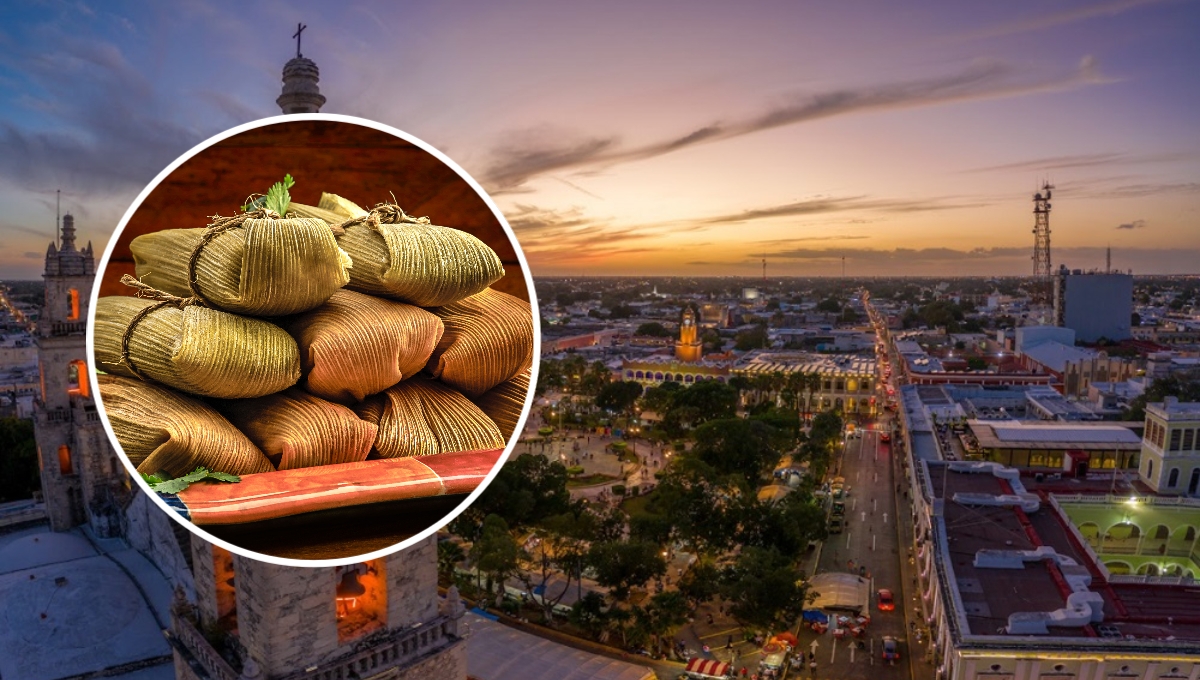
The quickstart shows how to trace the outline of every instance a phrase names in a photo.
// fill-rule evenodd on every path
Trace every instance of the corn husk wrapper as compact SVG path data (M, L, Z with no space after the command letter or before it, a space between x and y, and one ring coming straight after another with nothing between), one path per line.
M427 218L407 218L411 220L393 224L376 224L369 221L345 226L345 233L338 238L338 243L354 261L347 287L353 290L394 299L425 307L445 305L477 293L504 276L504 269L499 258L491 248L471 234L451 228L429 224ZM356 216L362 209L336 196L322 199L322 204Z
M421 456L458 451L504 448L505 440L494 422L463 395L444 385L422 377L416 377L392 387L381 394L369 398L355 409L363 420L377 424L379 428L374 448L385 458Z
M240 400L222 400L216 404L218 410L258 446L279 470L362 461L367 457L376 437L376 425L362 420L350 409L313 396L296 387L283 392L254 399Z
M215 306L227 311L256 316L280 316L309 310L321 304L349 281L350 258L339 248L329 225L321 219L299 218L295 219L248 219L239 226L219 234L203 247L196 268L197 293ZM155 288L183 298L192 294L188 284L188 266L193 251L205 233L206 229L169 229L134 238L130 245L138 279Z
M533 326L531 306L519 298L491 289L486 290L461 301L431 310L442 319L446 330L425 369L436 378L473 397L477 397L529 367L532 361L533 341Z
M295 384L300 376L299 354L295 341L283 329L268 322L197 306L184 307L164 306L149 313L135 326L129 345L131 362L147 378L190 394L224 398L250 398L278 392ZM95 330L95 359L100 370L128 377L139 377L121 359L122 337L136 313L157 302L138 298L113 296L100 298L97 303Z
M443 334L443 323L437 316L419 307L374 297L347 290L339 290L322 306L288 321L286 327L298 343L304 377L301 384L309 393L335 402L352 403L379 392L419 372L424 366Z
M216 471L239 475L273 471L273 466L263 453L241 432L209 405L171 390L139 380L101 374L98 378L101 399L114 433L127 457L141 473L165 475L172 478L188 474L200 466Z
M491 389L473 401L498 427L506 440L511 438L521 416L530 387L531 372L526 370Z

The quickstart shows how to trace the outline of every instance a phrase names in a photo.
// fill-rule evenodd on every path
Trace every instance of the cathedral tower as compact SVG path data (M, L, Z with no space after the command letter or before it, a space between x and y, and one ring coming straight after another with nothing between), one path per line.
M695 310L689 305L684 309L680 325L680 337L675 346L675 352L677 360L690 363L700 361L703 353L703 347L698 335Z
M283 70L283 91L276 101L284 114L317 113L326 102L326 98L320 94L318 85L319 77L319 70L314 61L303 57L300 51L302 32L307 26L300 24L294 37L297 41L296 57L287 62Z
M385 677L390 680L455 679L466 678L465 641L458 630L463 611L456 589L452 588L445 601L439 604L436 586L436 540L432 536L414 547L379 559L343 567L310 569L280 566L234 555L204 541L193 541L193 560L197 603L193 607L178 599L172 615L172 630L185 652L175 654L176 676L182 680L206 678L312 678ZM215 631L226 639L224 654L217 651L209 642Z
M118 505L128 494L129 480L108 442L90 393L87 370L85 334L88 303L95 274L95 264L91 243L82 250L77 249L73 215L62 216L61 245L49 244L45 262L45 303L38 325L38 352L41 381L41 392L35 406L35 436L38 450L42 488L52 529L61 531L89 522L102 537L120 532Z

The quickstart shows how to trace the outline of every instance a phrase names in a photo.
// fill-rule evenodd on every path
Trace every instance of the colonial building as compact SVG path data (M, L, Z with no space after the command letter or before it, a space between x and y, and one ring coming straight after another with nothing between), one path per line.
M128 502L130 482L107 439L90 392L87 374L85 336L87 307L95 275L95 263L90 242L83 250L77 249L73 215L62 217L61 244L49 244L45 264L45 305L38 324L38 359L40 371L40 395L35 404L35 434L39 458L42 490L52 529L59 532L87 522L102 537L120 534L120 505Z
M1200 403L1183 403L1169 396L1164 403L1147 405L1144 435L1141 445L1141 463L1139 474L1142 481L1157 493L1177 495L1197 496L1200 491Z
M675 356L678 361L687 363L698 362L703 356L703 346L698 336L698 330L695 310L690 305L684 309L680 325L680 337L675 346Z

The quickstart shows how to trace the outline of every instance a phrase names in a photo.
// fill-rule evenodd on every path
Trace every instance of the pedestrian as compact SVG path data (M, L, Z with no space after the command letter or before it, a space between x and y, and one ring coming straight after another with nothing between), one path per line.
M746 678L748 673L748 669L744 666L742 666L739 673L740 677L745 678Z
M714 623L714 617L712 613L711 612L707 614L707 621L709 625L713 625Z
M817 664L815 660L809 663L810 676L815 677L816 674Z
M733 647L733 637L731 633L727 638L727 642L726 649L730 651Z

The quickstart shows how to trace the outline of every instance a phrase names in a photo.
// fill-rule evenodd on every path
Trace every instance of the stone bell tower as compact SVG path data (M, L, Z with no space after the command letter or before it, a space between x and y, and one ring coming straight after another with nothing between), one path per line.
M91 242L82 250L77 249L73 215L62 216L61 243L48 245L45 263L45 303L38 324L38 350L41 390L35 405L35 437L38 449L42 489L52 530L63 531L88 522L99 535L110 536L120 532L119 504L129 493L129 480L107 440L91 395L87 372L85 335L88 304L95 275L95 264Z
M703 356L703 346L698 334L695 310L689 305L683 311L680 324L680 336L675 346L676 359L681 362L698 362Z
M320 94L318 84L320 71L314 61L303 57L300 51L302 33L308 26L299 23L297 33L293 36L297 41L296 57L287 62L283 70L283 91L276 101L284 114L317 113L326 102L326 98Z
M176 677L186 680L207 678L309 680L382 677L390 680L461 679L466 677L465 641L458 630L463 611L455 588L441 604L436 590L436 540L432 537L404 551L367 562L334 568L302 568L281 566L235 555L205 541L191 541L197 603L193 607L178 596L172 614L172 630L177 640L175 659Z

